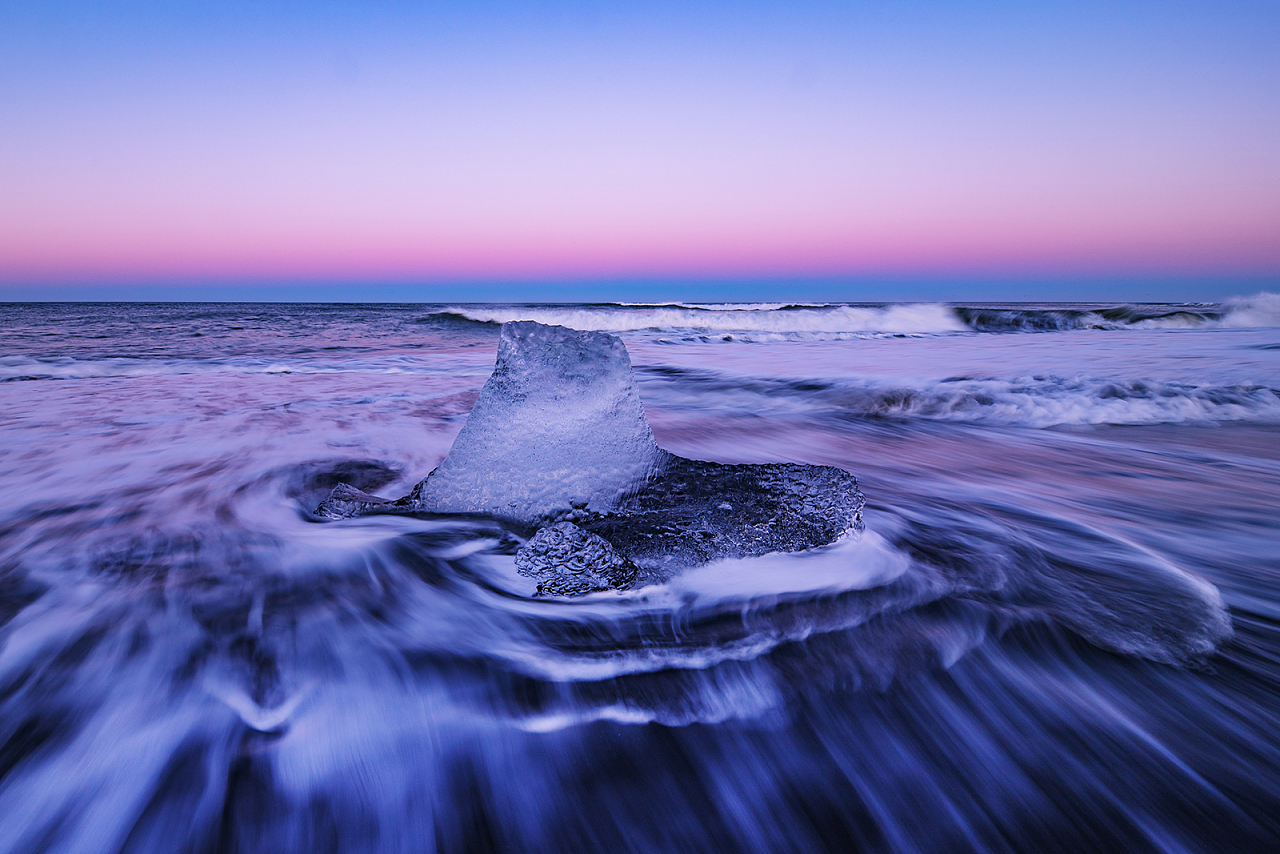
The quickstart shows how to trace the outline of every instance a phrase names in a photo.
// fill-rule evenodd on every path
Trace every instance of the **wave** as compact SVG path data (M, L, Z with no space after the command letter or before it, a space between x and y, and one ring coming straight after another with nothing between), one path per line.
M995 424L1042 428L1059 426L1245 422L1280 423L1280 396L1275 389L1249 383L1221 386L1061 377L1021 379L958 379L921 388L878 388L845 392L844 403L848 411L862 416Z
M740 414L833 415L839 418L880 418L894 420L923 420L1040 428L1094 425L1206 424L1231 422L1280 423L1280 390L1253 383L1216 385L1134 379L1126 380L1081 376L1038 376L1007 378L956 377L910 385L857 381L828 381L743 378L665 368L646 372L655 388L646 390L646 396L662 406L716 408Z
M1189 328L1221 323L1224 314L1215 306L1195 307L1174 307L1166 305L1120 305L1108 307L1089 308L1071 307L1039 307L1035 308L972 306L957 306L955 311L968 327L977 332L1047 332L1081 330L1099 330Z
M1140 303L1099 306L1059 305L1026 306L958 305L954 310L967 326L978 332L1042 332L1092 329L1101 330L1280 327L1280 295L1263 292L1249 297L1234 297L1219 303L1173 304Z
M1021 304L970 304L910 303L877 305L777 302L712 304L678 302L655 304L624 303L596 305L459 305L446 307L425 317L421 321L496 325L515 320L530 320L584 330L615 332L659 331L668 333L729 334L737 341L790 340L801 338L864 337L870 335L932 335L971 332L986 333L1265 327L1280 326L1280 294L1261 293L1248 297L1234 297L1221 303Z
M780 302L707 303L675 301L666 303L616 303L618 305L630 308L678 308L711 311L768 311L784 309L825 308L834 307L833 303Z
M1225 311L1221 321L1221 326L1231 328L1272 327L1280 327L1280 294L1262 292L1251 296L1230 298L1222 304Z
M969 331L967 327L949 306L933 303L874 306L833 305L806 306L794 304L762 303L724 305L586 306L454 306L435 313L435 317L494 324L518 320L530 320L582 330L616 332L641 331L696 331L720 333L813 334L883 333L898 334L937 334Z

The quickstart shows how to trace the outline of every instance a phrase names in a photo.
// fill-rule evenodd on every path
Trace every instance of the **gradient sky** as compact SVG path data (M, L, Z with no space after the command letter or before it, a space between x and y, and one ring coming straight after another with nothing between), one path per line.
M936 296L1002 296L988 281L1055 281L1066 298L1074 282L1144 282L1143 296L1181 298L1280 282L1280 2L1264 2L673 2L242 2L0 1L0 298L138 294L275 295L320 282L328 298L385 298L389 287L408 298L680 295L662 282L756 282L720 295L806 295L886 298L846 283L932 281Z

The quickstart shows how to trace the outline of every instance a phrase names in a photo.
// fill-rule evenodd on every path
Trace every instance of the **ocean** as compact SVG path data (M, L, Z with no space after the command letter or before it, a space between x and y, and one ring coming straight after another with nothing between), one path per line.
M1263 294L1212 304L748 304L590 305L6 304L0 338L0 665L0 852L1235 852L1280 851L1280 296ZM501 322L521 319L615 333L625 341L658 444L685 457L728 463L796 462L839 466L855 474L866 497L865 532L813 551L713 562L651 586L569 599L536 596L513 568L513 533L497 520L443 517L318 520L311 511L337 482L392 498L404 494L445 456L493 366Z

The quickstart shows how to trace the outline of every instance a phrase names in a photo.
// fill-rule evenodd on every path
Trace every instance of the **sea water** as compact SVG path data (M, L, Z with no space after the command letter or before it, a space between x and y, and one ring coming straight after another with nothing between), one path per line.
M1247 851L1280 850L1280 297L1265 294L1211 305L6 305L0 343L0 780L0 852ZM797 462L840 466L856 474L868 499L865 533L810 552L710 563L659 585L568 600L539 597L513 567L518 537L496 520L437 517L316 521L309 511L339 481L391 498L404 494L445 456L493 366L500 323L523 318L622 336L657 443L680 456L726 462Z

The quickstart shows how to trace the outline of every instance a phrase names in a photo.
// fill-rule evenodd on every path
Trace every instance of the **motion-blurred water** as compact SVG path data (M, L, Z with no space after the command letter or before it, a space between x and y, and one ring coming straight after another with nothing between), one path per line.
M7 305L0 342L0 649L0 852L1147 851L1280 851L1280 298L1264 295L1218 305L1148 306L627 306ZM790 461L839 465L857 474L868 499L866 534L814 552L710 564L656 587L566 601L532 597L511 556L518 539L496 522L375 517L320 524L306 513L337 481L398 497L443 458L493 364L499 322L519 317L623 334L659 444L680 455L726 462Z

